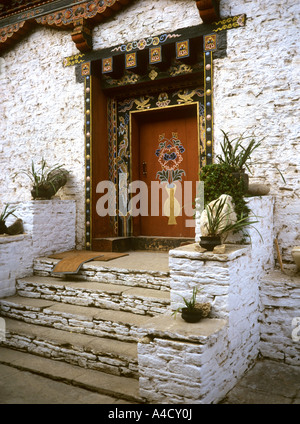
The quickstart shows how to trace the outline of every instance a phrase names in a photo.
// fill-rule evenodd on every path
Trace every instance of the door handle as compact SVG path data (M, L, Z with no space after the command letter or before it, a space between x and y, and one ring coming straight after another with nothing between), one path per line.
M147 176L147 163L144 161L143 160L142 167L142 172L144 176Z

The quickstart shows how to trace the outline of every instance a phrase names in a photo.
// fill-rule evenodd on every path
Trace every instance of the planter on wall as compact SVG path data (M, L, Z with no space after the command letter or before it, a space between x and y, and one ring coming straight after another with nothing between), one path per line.
M211 304L208 302L204 303L196 303L194 308L182 308L181 316L184 321L191 323L195 323L200 321L201 319L205 318L209 315L211 308Z
M215 247L222 244L221 241L221 237L219 236L201 236L200 243L199 243L201 247L205 248L208 251L213 251L214 247Z

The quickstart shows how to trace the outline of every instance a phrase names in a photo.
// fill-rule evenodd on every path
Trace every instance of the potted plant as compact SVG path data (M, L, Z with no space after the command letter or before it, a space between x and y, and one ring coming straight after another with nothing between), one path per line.
M10 207L9 204L6 204L0 216L0 234L8 234L8 228L6 225L6 219L11 215L15 216L14 213L16 209L9 210Z
M247 216L241 216L238 220L230 197L227 195L222 195L216 200L206 205L201 217L201 230L202 234L199 245L209 251L213 251L214 247L223 243L230 232L238 232L246 227L258 222L257 220L252 220Z
M244 191L246 192L248 188L249 183L249 179L248 174L245 173L245 167L250 173L249 163L252 154L254 150L258 148L261 144L261 140L256 142L254 136L244 136L244 133L237 137L230 140L228 135L225 131L221 130L223 134L223 141L221 144L222 155L217 155L217 159L220 164L224 164L228 165L231 169L233 177L244 182ZM252 139L248 143L246 147L242 144L248 139Z
M212 164L204 166L201 171L200 178L204 183L205 205L217 199L223 194L229 195L233 199L234 209L238 219L249 215L250 210L248 207L244 198L245 192L244 182L233 177L233 172L231 167L225 163Z
M57 165L57 164L50 168L47 164L44 158L42 158L41 167L36 169L33 160L31 164L31 169L27 170L22 170L18 173L25 174L32 182L33 186L31 192L33 199L51 199L61 187L65 185L67 181L68 171L62 168L63 165Z
M193 323L199 322L203 318L207 317L210 313L211 307L210 303L206 302L206 303L196 303L196 297L199 290L196 286L195 288L194 286L192 296L190 300L188 300L184 297L182 297L183 301L184 301L185 307L180 307L173 312L174 317L179 312L181 312L181 316L186 322Z

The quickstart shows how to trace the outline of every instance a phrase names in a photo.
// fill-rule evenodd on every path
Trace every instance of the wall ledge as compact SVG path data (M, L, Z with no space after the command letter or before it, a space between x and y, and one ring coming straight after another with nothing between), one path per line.
M169 256L175 258L183 258L195 260L206 261L218 261L222 262L231 261L239 257L250 253L251 249L251 245L226 244L225 253L219 254L207 251L201 253L199 243L193 243L193 244L182 246L175 249L169 251Z

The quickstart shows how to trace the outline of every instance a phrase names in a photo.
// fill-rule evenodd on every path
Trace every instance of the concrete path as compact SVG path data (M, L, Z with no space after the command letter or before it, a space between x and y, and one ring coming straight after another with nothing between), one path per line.
M95 393L60 382L51 380L25 371L21 371L12 367L0 364L0 404L110 404L114 405L121 404L130 404L130 402ZM220 404L300 404L300 367L291 366L273 361L265 360L257 362L254 366L226 397Z

